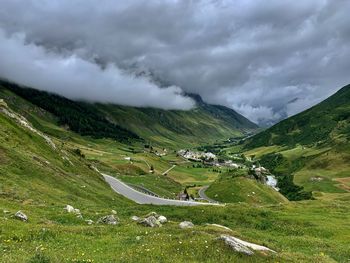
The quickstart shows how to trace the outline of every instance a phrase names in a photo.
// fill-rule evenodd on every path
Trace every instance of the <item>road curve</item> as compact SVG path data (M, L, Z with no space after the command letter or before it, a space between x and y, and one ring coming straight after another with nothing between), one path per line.
M214 204L218 204L218 202L208 197L205 193L205 192L208 188L210 186L204 186L198 191L198 195L201 196L199 197L209 202L210 203Z
M106 174L101 173L105 180L111 187L114 191L135 202L139 204L146 204L161 205L184 206L210 205L220 205L216 203L204 203L192 201L184 201L168 199L151 196L137 191L119 180L113 177Z

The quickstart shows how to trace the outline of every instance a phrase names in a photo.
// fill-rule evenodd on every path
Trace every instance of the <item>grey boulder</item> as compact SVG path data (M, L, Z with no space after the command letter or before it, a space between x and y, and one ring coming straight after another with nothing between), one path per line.
M16 211L15 218L25 222L29 221L28 220L28 219L27 215L22 212L23 211L18 211L17 213Z
M194 224L192 222L188 221L184 221L180 223L179 226L181 229L186 229L195 227L194 226Z
M150 216L144 219L139 221L139 224L149 227L153 227L151 228L157 227L161 227L162 225L157 218L153 216Z
M98 219L97 223L99 224L116 225L119 223L119 218L113 215L106 215L108 216L104 216L99 219Z

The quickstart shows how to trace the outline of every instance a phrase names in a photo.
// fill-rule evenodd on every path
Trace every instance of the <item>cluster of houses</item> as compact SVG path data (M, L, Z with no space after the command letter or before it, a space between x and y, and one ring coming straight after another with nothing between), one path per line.
M176 153L184 158L191 161L199 162L203 162L208 165L220 167L224 166L236 169L241 168L244 166L236 163L235 163L231 160L224 160L220 159L214 154L210 152L196 152L188 150L180 150Z
M216 155L210 152L195 152L188 150L183 150L183 149L178 151L178 155L188 160L195 161L213 161L217 159Z

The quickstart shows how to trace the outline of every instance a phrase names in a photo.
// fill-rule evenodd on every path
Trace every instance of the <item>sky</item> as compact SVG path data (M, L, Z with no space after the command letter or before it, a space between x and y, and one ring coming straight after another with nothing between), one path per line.
M232 108L260 125L269 125L304 110L326 98L350 82L350 15L350 0L310 0L306 1L250 0L221 1L217 0L136 0L121 1L107 0L1 0L0 19L0 77L39 89L57 93L72 99L145 107L188 110L196 105L185 93L195 93L201 95L204 101Z

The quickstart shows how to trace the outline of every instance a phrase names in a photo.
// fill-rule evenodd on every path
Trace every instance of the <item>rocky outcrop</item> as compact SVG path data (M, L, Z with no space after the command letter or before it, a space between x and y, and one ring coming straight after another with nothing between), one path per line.
M194 224L192 222L188 221L184 221L180 223L179 226L181 229L186 229L193 228L194 226Z
M104 216L99 219L98 219L97 223L100 224L112 225L116 225L119 224L119 218L114 215L106 215L108 216Z
M9 108L3 100L1 104L0 102L0 112L14 120L19 124L27 129L43 138L53 149L56 149L56 146L52 140L46 135L34 128L26 118L16 113Z
M14 216L15 218L25 222L29 221L28 220L28 219L27 215L22 212L23 211L18 211Z

